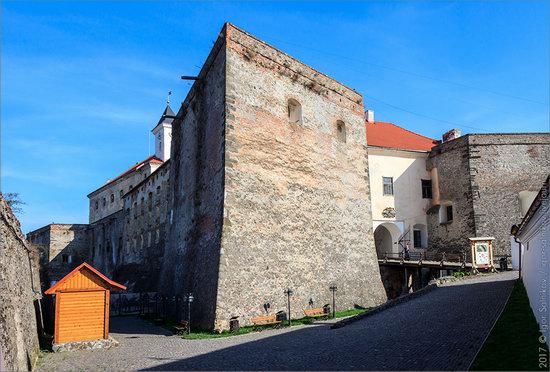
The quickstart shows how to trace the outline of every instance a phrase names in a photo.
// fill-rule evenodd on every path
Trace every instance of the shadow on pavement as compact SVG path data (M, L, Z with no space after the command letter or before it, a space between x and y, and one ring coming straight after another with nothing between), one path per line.
M466 370L469 366L504 306L515 280L498 280L498 281L441 287L427 294L341 328L332 330L328 325L296 327L296 330L228 347L201 355L182 359L159 365L148 370Z
M163 328L154 325L136 316L120 316L116 317L110 317L110 323L109 332L112 334L125 334L134 335L137 337L144 334L155 335L172 336L173 334L169 331Z

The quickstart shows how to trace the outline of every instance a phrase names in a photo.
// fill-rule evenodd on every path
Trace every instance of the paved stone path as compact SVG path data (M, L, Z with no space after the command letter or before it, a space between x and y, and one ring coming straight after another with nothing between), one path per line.
M45 370L124 370L145 369L168 370L467 370L507 300L517 273L508 272L447 284L425 295L338 329L331 330L329 324L308 325L219 339L197 340L184 340L139 319L126 317L111 319L111 333L121 344L117 349L51 354L44 357L39 368Z

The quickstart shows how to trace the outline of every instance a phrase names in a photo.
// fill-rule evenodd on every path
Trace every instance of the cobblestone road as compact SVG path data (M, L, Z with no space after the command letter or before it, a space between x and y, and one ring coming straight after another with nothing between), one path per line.
M111 334L122 344L116 349L52 354L46 355L42 360L39 368L43 370L127 370L132 369L191 370L466 370L471 362L504 305L517 275L514 271L501 274L476 278L445 285L425 295L339 329L331 330L327 324L294 327L227 338L189 341L168 334L163 330L135 318L112 318Z

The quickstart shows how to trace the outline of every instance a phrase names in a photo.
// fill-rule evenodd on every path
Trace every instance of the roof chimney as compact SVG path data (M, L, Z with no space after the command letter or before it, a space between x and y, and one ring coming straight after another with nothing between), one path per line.
M374 111L372 110L367 110L365 113L365 118L368 123L374 123Z
M455 139L460 137L461 135L461 131L458 129L452 129L442 135L443 142L447 142Z

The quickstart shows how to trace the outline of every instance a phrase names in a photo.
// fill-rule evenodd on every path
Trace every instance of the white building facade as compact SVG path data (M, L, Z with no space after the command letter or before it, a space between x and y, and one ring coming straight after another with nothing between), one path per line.
M373 115L370 110L367 115L367 134L369 173L374 235L378 256L386 254L396 255L402 253L407 248L412 252L425 250L428 244L426 211L430 208L432 195L431 175L426 169L426 161L429 151L436 141L409 131L390 123L374 121Z
M520 243L521 251L521 258L520 262L521 276L528 295L530 304L538 324L541 332L545 339L546 343L550 346L549 339L549 301L548 297L550 276L549 262L550 218L549 187L549 180L547 179L543 187L531 205L518 229L516 233L516 240Z

